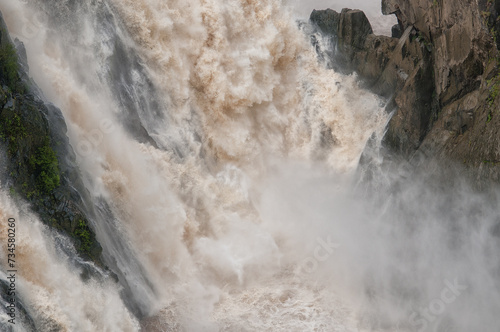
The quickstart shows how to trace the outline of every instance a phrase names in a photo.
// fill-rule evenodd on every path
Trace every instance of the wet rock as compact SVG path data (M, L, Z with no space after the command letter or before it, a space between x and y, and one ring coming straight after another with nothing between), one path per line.
M400 25L399 24L395 24L391 29L391 34L392 38L401 38L403 32Z
M30 202L33 209L44 223L64 233L74 240L76 248L82 256L102 266L101 255L102 248L97 242L95 234L90 226L92 215L91 204L77 168L74 163L74 154L66 134L67 128L60 110L42 100L43 96L39 89L29 76L25 48L19 40L14 45L9 36L5 23L0 15L0 86L0 140L6 147L5 155L1 157L7 161L8 182L15 194ZM75 232L77 226L86 231ZM74 219L79 219L79 224L75 226Z
M500 125L500 118L496 115L499 104L500 77L498 73L500 39L499 35L500 27L499 15L500 1L480 0L476 2L464 0L450 1L424 1L382 0L382 6L386 14L392 13L396 15L400 24L404 27L412 26L422 34L432 50L433 82L435 86L433 93L438 103L438 110L419 148L431 154L443 154L464 164L480 177L499 179L500 141L500 133L497 129Z
M314 22L318 27L322 33L330 35L338 35L338 26L340 18L340 14L336 11L329 9L324 10L313 10L313 11L309 19Z
M385 138L385 145L409 158L421 151L428 155L446 155L467 165L489 178L500 179L500 149L500 130L500 117L497 110L500 106L500 79L499 68L500 22L499 18L500 0L484 0L474 1L382 0L382 10L384 14L397 16L398 24L393 27L392 38L373 35L359 13L347 15L351 10L345 9L337 15L329 11L328 15L317 10L310 20L319 27L318 18L332 18L330 23L321 22L322 31L329 25L331 34L337 31L337 51L332 56L333 67L347 73L356 71L366 87L391 99L389 111L395 110Z
M363 11L344 8L340 15L338 30L339 46L346 52L351 52L357 49L359 50L364 48L367 36L373 33L371 25Z
M431 49L424 35L412 27L408 27L402 35L398 38L374 35L366 16L359 10L343 9L339 15L338 26L338 46L332 62L337 64L345 73L356 71L363 80L366 87L378 94L392 99L388 111L397 110L391 122L385 140L388 145L403 154L409 156L418 148L429 129L433 116L436 112L436 102L433 96L434 88ZM322 17L317 12L316 17ZM315 22L312 16L311 21Z

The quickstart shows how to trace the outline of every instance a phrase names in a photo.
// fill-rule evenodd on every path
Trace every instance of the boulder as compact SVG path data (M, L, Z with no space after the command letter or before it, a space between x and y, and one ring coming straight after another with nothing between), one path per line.
M345 8L341 12L338 25L338 35L339 45L345 52L352 52L356 50L360 50L364 48L367 36L373 33L371 25L364 12L357 10L353 10Z
M314 22L318 27L323 34L328 35L338 35L338 25L340 18L340 14L336 11L329 9L325 10L315 10L311 13L310 20Z

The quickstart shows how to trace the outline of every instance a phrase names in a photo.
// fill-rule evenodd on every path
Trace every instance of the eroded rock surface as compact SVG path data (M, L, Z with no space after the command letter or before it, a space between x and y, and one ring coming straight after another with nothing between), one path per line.
M346 71L356 71L369 87L375 92L392 98L394 111L385 140L387 146L401 153L409 159L417 153L432 156L448 156L466 165L479 176L499 180L500 150L500 125L499 103L500 77L498 73L499 58L498 47L500 42L498 37L500 1L486 0L475 1L463 0L418 0L414 1L398 0L382 0L382 10L385 15L396 15L399 24L393 28L393 37L375 36L367 27L366 18L362 12L346 9L339 13L316 11L311 16L311 21L316 24L324 35L336 35L337 48L332 60Z

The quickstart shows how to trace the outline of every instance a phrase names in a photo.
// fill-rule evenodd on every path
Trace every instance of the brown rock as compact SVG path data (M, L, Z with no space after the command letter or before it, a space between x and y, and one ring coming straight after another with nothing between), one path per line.
M500 0L432 0L382 0L382 10L384 14L395 14L398 19L397 31L392 38L373 35L367 27L362 14L344 10L338 15L338 51L335 61L349 72L355 70L365 82L366 86L375 92L389 97L393 96L394 115L390 122L385 140L386 144L409 158L419 152L425 155L445 155L464 163L480 176L485 176L492 179L500 179L500 93L499 54L497 49L500 45Z

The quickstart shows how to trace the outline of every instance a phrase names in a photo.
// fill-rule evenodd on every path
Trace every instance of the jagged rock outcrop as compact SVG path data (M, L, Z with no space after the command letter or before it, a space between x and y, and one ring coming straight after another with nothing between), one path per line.
M499 57L497 40L498 28L497 20L500 1L486 0L476 1L458 0L452 1L438 0L432 1L418 1L382 0L382 7L384 14L395 14L400 25L405 28L412 26L423 34L433 48L432 63L434 74L435 93L439 104L438 114L418 150L428 154L434 154L441 152L461 162L475 170L479 170L478 176L499 180L500 142L498 106L499 102L498 93L500 82L498 71Z
M390 146L406 155L412 154L420 145L427 132L433 116L437 113L434 95L432 57L430 45L418 31L410 27L406 28L400 39L374 35L369 22L364 13L358 10L344 9L337 15L330 14L330 17L337 17L335 23L324 23L320 25L316 23L318 18L328 18L320 11L316 11L311 15L311 19L325 35L334 35L333 40L337 43L336 51L333 55L334 68L346 72L356 71L364 80L366 85L376 93L392 99L390 107L398 110L391 120L386 140ZM328 28L336 23L336 27L332 30ZM342 31L349 31L349 33L339 33Z
M0 13L0 152L6 178L1 178L2 186L9 186L12 197L26 199L44 223L68 235L74 240L76 248L80 254L102 266L101 257L101 248L91 227L88 214L89 209L86 205L86 192L77 169L74 165L75 155L66 136L66 125L60 110L40 99L41 95L36 85L28 76L28 67L23 45L17 41L15 46L10 38L5 24Z
M461 162L481 176L499 180L500 150L500 117L498 113L500 84L498 42L500 0L484 0L477 1L459 0L418 0L414 1L396 0L382 0L382 10L384 14L395 14L399 24L393 28L393 37L378 36L368 33L363 24L347 28L356 31L358 40L365 40L362 47L349 36L341 35L343 17L353 11L345 9L337 15L330 12L329 17L335 17L335 21L318 23L318 18L328 18L318 10L310 18L324 34L335 34L338 47L332 61L343 67L357 72L374 92L393 97L394 115L389 124L388 132L385 139L386 145L410 158L417 153L434 156L445 155Z
M404 29L411 26L418 30L432 46L433 52L433 66L435 71L434 80L437 94L441 104L446 105L455 99L460 98L470 92L478 89L481 82L481 76L487 66L488 59L496 56L492 49L492 39L487 30L479 8L476 2L466 1L411 1L383 0L383 6L384 14L396 14L399 23Z

